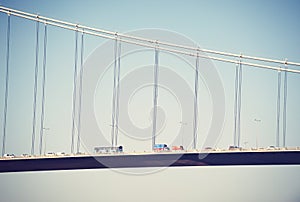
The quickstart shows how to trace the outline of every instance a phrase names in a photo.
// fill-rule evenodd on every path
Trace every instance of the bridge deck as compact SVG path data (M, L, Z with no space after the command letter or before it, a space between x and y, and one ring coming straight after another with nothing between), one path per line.
M21 158L1 159L0 162L0 172L16 172L35 171L58 170L92 169L117 168L149 167L161 167L184 166L223 166L256 165L300 165L300 150L295 150L293 151L241 151L201 153L195 152L179 153L175 152L163 153L128 154L108 155L92 155L94 156L86 155L73 156L51 157L41 157Z

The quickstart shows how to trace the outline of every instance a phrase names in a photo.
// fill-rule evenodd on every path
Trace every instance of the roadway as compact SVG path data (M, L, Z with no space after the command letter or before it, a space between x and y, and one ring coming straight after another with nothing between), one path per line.
M142 153L129 153L107 154L98 154L90 155L86 154L76 155L54 156L22 157L8 158L0 158L0 172L15 172L38 171L65 170L88 169L130 168L145 167L162 167L185 166L233 166L256 165L300 165L300 152L299 148L294 150L258 150L236 151L208 151L198 152L194 151L186 152L162 152L152 153L148 152Z

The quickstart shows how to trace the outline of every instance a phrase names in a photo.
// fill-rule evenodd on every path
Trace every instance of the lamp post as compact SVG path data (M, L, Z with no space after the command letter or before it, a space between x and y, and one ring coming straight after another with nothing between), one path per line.
M46 145L46 139L47 135L50 135L45 132L44 135L45 133L44 141L44 145L45 143L44 148L44 156L46 153L46 147L47 143ZM43 130L48 131L51 129L49 128L43 128Z
M187 122L180 121L179 124L181 124L182 129L181 140L181 146L183 146L185 148L183 144L184 138L184 128L187 124Z
M248 141L246 141L245 140L244 145L245 150L248 143Z
M257 125L256 136L256 149L258 149L258 130L259 132L258 127ZM258 124L262 122L260 119L256 119L255 117L254 122Z

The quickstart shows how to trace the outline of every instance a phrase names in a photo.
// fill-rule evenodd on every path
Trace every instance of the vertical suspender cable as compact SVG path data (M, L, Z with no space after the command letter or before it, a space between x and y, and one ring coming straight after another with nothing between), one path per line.
M82 100L82 87L83 69L83 63L84 45L84 32L82 32L81 38L81 42L80 59L80 73L79 78L80 76L79 85L79 101L78 118L77 130L78 135L77 142L77 153L81 152L80 151L80 143L81 125L81 118Z
M238 78L239 74L239 65L237 62L235 72L235 90L234 111L234 146L237 146L237 109L238 103L237 105L238 97L238 88L239 76Z
M276 132L276 147L279 147L279 143L280 129L280 108L281 92L281 71L278 71L278 80L277 85L278 83L277 92L277 116L276 127L277 125Z
M44 124L44 120L45 102L45 93L46 75L46 65L47 47L47 25L45 22L44 27L44 39L43 56L43 68L42 87L42 103L41 110L40 135L40 141L39 150L39 154L42 155L43 139Z
M119 123L119 105L120 83L120 70L121 54L121 42L119 42L118 49L118 54L117 59L118 57L117 71L117 75L116 96L116 103L115 120L115 144L117 147L118 143L118 139L119 127L118 129Z
M240 146L240 142L241 132L240 127L241 129L241 112L242 96L242 65L240 60L239 67L239 80L238 84L239 82L238 91L239 89L238 94L238 106L237 113L238 111L237 118L238 122L237 129L237 138L238 136L237 144L239 148Z
M197 138L198 120L198 86L199 68L199 53L197 52L196 64L195 73L194 93L194 113L193 130L193 149L196 149L197 145Z
M77 64L78 46L78 30L76 30L75 33L75 49L74 66L74 70L73 87L73 96L72 103L73 101L72 112L72 132L71 149L71 153L75 154L74 153L74 145L75 127L75 120L76 104L76 100L77 82Z
M37 102L36 104L37 98L37 92L38 74L38 68L39 50L39 22L37 19L36 24L36 44L35 65L35 69L34 86L34 90L33 107L33 112L32 129L32 136L31 151L31 155L34 155L35 151L35 144L36 120L36 112ZM38 15L37 18L38 20Z
M159 51L156 47L155 50L155 56L154 73L154 81L153 98L153 118L152 141L152 147L153 151L156 143L156 130L157 112L157 106L158 88L158 83L159 65Z
M11 18L10 14L8 14L7 25L7 36L6 43L7 41L6 52L6 69L5 86L5 91L4 108L3 126L3 127L2 152L2 156L4 156L6 147L6 133L7 117L8 99L9 81L9 65L10 41L10 16Z
M118 42L116 37L114 45L114 62L113 79L113 87L112 104L112 122L111 127L112 125L111 134L111 145L112 147L115 146L115 141L114 143L115 137L115 118L116 100L116 86L117 68L117 57L118 47L117 49Z
M284 101L283 106L284 104L283 109L283 147L287 146L286 145L286 121L287 105L287 89L288 91L287 86L288 86L287 79L287 71L285 71L284 74ZM287 68L286 66L285 64L285 68Z

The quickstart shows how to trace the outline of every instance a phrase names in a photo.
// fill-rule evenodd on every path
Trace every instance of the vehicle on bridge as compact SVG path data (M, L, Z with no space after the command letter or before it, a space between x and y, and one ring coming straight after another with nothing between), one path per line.
M103 147L94 147L94 149L95 153L99 154L104 153L119 153L123 152L123 146L114 147L110 146L105 146Z
M53 152L49 152L44 155L46 156L55 156L55 153Z
M64 152L56 152L55 155L58 156L65 156L67 154Z
M21 155L21 157L28 158L28 157L32 157L32 156L26 153L25 153Z
M15 155L13 154L4 154L4 156L2 157L7 158L15 158Z
M180 145L181 146L172 146L172 151L183 151L184 149L184 147Z
M154 150L156 152L166 151L170 151L170 149L167 144L155 144L154 147L153 151Z
M242 148L237 146L229 146L228 150L231 151L238 151L242 150Z

